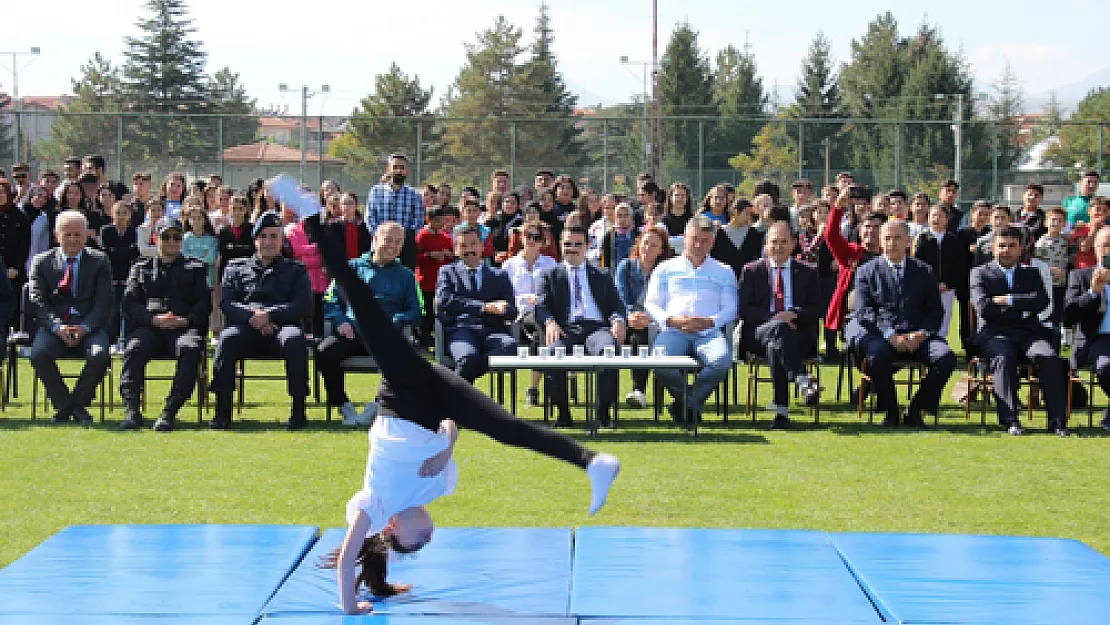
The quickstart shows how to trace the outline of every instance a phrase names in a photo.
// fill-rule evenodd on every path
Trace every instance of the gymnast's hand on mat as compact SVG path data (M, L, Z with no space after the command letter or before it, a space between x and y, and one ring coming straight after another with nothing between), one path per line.
M369 601L358 601L353 611L345 611L346 614L355 615L364 614L368 614L373 612L373 604Z

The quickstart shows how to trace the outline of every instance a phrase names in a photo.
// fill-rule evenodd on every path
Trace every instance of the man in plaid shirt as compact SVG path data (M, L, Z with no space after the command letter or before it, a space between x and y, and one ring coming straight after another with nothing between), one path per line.
M405 240L400 257L402 264L410 268L415 267L417 249L415 239L416 234L424 225L425 220L423 200L420 194L413 187L403 184L409 172L408 156L401 154L392 154L385 169L385 179L389 182L383 182L371 188L368 194L366 216L367 228L373 236L378 225L390 221L400 223L405 231Z

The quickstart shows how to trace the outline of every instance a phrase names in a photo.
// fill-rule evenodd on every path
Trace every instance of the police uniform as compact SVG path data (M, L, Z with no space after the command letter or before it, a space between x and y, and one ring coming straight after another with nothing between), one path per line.
M177 362L171 389L161 418L155 429L171 429L176 413L192 394L197 381L201 358L206 357L205 344L211 307L211 298L206 279L207 269L202 261L179 256L168 262L158 257L138 261L131 268L123 297L123 311L132 329L126 340L120 383L120 391L126 413L125 422L137 426L143 424L139 409L141 389L144 383L146 366L151 359L159 357L174 357ZM167 313L185 318L189 324L184 328L171 330L154 327L154 317Z
M285 359L288 394L294 399L290 427L304 425L304 400L308 393L308 346L300 325L303 318L312 314L313 300L307 271L301 263L278 256L268 265L263 265L257 254L248 258L236 259L227 264L221 283L221 307L227 325L220 335L213 365L213 374L210 390L217 395L216 415L212 424L214 428L226 428L231 418L231 393L234 388L235 366L237 361L256 355L279 356ZM255 311L266 311L276 330L272 335L266 336L248 324ZM258 227L268 227L268 223L261 219Z

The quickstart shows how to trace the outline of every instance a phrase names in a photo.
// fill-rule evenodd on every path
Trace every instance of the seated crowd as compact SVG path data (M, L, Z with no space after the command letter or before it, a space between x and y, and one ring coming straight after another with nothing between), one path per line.
M1067 436L1071 369L1091 367L1101 389L1110 392L1110 227L1110 200L1097 194L1099 173L1084 172L1079 193L1058 207L1042 208L1043 187L1028 184L1020 210L979 200L965 214L956 204L958 183L944 182L935 205L925 193L872 193L844 172L817 197L809 180L792 184L790 207L780 202L778 185L762 180L748 200L727 184L714 185L699 204L685 183L662 189L647 175L638 176L635 197L580 188L572 177L538 170L532 186L511 187L508 171L493 171L488 194L466 186L455 200L450 185L407 186L408 158L393 154L361 211L358 196L326 180L319 189L325 224L345 244L348 261L418 348L441 345L437 357L471 383L488 371L489 356L514 354L519 346L576 348L595 356L626 345L696 358L700 367L691 384L673 368L654 371L673 399L668 411L675 422L692 423L738 357L757 358L771 371L773 429L790 427L791 382L804 405L816 406L823 391L807 368L823 352L826 363L848 354L866 376L857 393L874 393L885 426L924 427L926 414L938 414L942 393L958 362L947 332L956 314L960 350L990 377L999 423L1009 434L1020 435L1018 375L1028 368L1040 383L1049 431ZM0 173L0 314L34 319L29 358L54 407L54 421L92 422L87 409L115 351L122 352L123 430L144 426L141 404L147 364L157 357L176 361L173 382L153 429L169 432L207 367L208 333L217 345L207 388L216 398L211 428L229 428L238 363L245 358L267 357L284 360L292 430L305 426L310 356L323 378L327 403L338 408L345 425L366 425L377 411L372 397L360 411L345 391L343 360L367 354L343 295L324 272L316 244L291 212L270 198L261 179L240 194L215 175L190 183L183 174L169 173L156 190L146 172L133 175L130 187L107 179L103 156L66 159L62 177L50 169L33 178L26 163L14 164L10 181ZM565 371L533 372L525 400L538 406L540 378L560 427L572 424ZM616 369L599 373L595 408L599 424L610 427L618 394ZM923 378L905 409L894 391L895 370L911 362L923 367ZM626 403L646 407L648 370L637 370ZM71 390L58 372L58 357L86 361ZM1073 344L1070 367L1059 355L1062 345Z

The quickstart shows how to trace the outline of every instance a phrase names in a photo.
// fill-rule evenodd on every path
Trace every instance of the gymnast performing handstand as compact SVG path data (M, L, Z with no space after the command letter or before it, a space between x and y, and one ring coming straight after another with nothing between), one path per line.
M595 514L604 504L610 487L621 467L615 456L591 451L563 434L517 418L450 370L432 363L417 353L380 307L371 287L360 280L344 259L344 244L319 225L320 207L316 196L301 192L293 179L282 176L269 181L270 193L301 215L310 237L315 237L326 269L350 305L370 354L374 355L382 376L378 399L379 414L369 432L369 455L362 489L349 500L346 507L347 533L340 547L323 558L321 566L337 569L340 607L347 615L372 612L371 602L357 600L358 587L364 583L373 595L383 597L409 591L412 585L391 584L385 580L389 551L415 553L430 541L435 527L425 505L454 491L459 473L452 455L460 427L480 432L502 443L529 449L572 464L586 471L593 491L588 514Z

